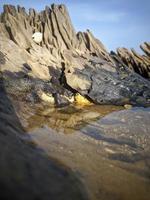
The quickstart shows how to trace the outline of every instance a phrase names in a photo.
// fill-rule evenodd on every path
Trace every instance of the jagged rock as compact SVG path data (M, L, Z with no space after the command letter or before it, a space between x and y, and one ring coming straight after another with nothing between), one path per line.
M24 63L26 63L29 57L28 53L23 49L22 49L18 46L11 40L7 39L9 38L3 37L0 33L0 50L4 55L5 59L5 63L1 64L1 68L0 70L3 71L7 70L11 72L17 72L22 71Z
M72 49L70 48L75 47L76 43L76 34L72 25L69 15L65 6L63 5L58 5L60 6L54 5L52 5L52 15L54 19L55 17L55 26L54 30L58 30L58 33L56 35L57 38L59 36L66 47L68 49Z
M3 37L9 38L9 34L6 29L5 25L2 23L0 23L0 36Z
M30 47L31 39L31 31L30 27L26 25L26 18L18 12L14 6L6 5L4 7L4 12L2 18L2 23L4 23L8 32L10 39L14 41L16 44L25 49L29 48Z
M144 43L146 44L141 45L141 47L147 55L140 55L133 49L129 50L125 48L118 48L117 51L118 55L121 59L124 64L134 71L138 73L144 77L146 78L150 78L150 62L149 53L150 45L147 44L149 43Z
M29 73L29 75L35 78L40 78L44 80L49 80L50 78L49 69L47 65L45 64L50 64L53 62L48 62L48 57L47 59L46 55L44 59L40 59L40 53L43 55L38 48L38 46L36 45L34 45L34 49L32 53L33 54L30 54L25 50L15 44L13 41L1 36L0 39L0 50L4 55L5 59L5 63L1 64L1 68L0 69L2 72L7 71L16 73L17 72L25 72L25 65L26 66L30 67L31 70L27 70L26 73ZM39 55L39 57L36 56L36 49L38 49ZM43 48L43 52L45 52L44 50Z
M150 43L144 42L146 43L141 44L140 46L143 51L148 55L146 56L150 56Z
M17 9L19 14L20 12L20 14L25 16L26 18L27 16L27 15L26 11L24 7L20 7L18 4Z
M106 50L104 46L99 40L94 37L92 33L91 33L88 29L86 33L84 33L85 35L86 41L86 45L87 49L91 52L90 53L99 57L101 57L105 60L109 62L114 62L111 59L111 58Z
M4 7L4 13L9 13L14 16L16 16L16 7L12 5L4 5L3 9Z
M64 5L53 5L50 7L46 6L45 10L38 13L34 9L30 9L28 15L25 10L25 9L18 6L17 10L14 6L8 5L4 5L4 11L1 15L0 20L0 50L3 54L6 60L1 66L1 71L24 74L23 76L41 80L44 81L52 81L52 85L54 88L53 94L58 94L58 104L64 104L60 102L67 101L64 97L64 91L67 98L71 98L72 94L79 93L85 97L96 103L103 104L112 104L121 105L130 103L132 104L149 105L149 83L140 76L133 72L134 71L149 79L149 50L150 48L149 43L144 43L141 47L147 55L140 55L132 49L131 51L124 48L119 48L116 53L109 54L103 44L97 39L93 35L90 31L76 33L73 27L67 10ZM39 32L43 35L42 42L36 44L32 39L32 35L37 32ZM47 95L52 95L50 91ZM58 71L60 73L52 73ZM71 95L67 93L71 91ZM62 62L65 65L62 67Z
M90 31L82 34L82 46L80 42L79 34L76 34L71 22L67 9L64 5L52 5L51 8L47 7L42 12L38 13L33 9L29 9L29 16L25 11L25 9L18 6L18 10L14 6L8 5L4 5L4 13L2 13L2 19L1 21L6 28L6 32L8 32L9 38L15 42L19 46L23 48L28 50L31 46L32 42L32 35L36 32L41 32L43 35L43 39L42 46L44 45L53 53L52 49L58 49L62 52L67 49L74 51L86 53L94 54L99 55L103 57L107 60L113 62L102 43L96 39L94 37Z

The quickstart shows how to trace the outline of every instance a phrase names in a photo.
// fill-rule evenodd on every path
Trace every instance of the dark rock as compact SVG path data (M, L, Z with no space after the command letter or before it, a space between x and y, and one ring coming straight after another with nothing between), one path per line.
M58 93L54 94L54 96L55 102L57 107L61 107L69 105L70 103L66 98Z
M150 82L146 80L139 75L133 72L128 71L127 69L125 70L117 70L117 72L110 72L104 69L102 69L98 67L93 69L92 67L88 66L86 66L84 70L79 70L77 69L74 73L74 75L89 82L90 86L90 89L89 87L85 90L81 90L80 88L76 88L76 90L80 93L84 95L86 95L91 99L97 104L107 104L122 105L130 103L130 104L144 106L150 106Z

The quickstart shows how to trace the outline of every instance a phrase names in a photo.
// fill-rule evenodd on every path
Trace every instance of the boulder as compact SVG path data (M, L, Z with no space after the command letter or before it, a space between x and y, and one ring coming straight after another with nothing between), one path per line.
M75 68L73 73L70 76L68 80L68 75L66 75L67 83L77 91L81 94L88 97L92 101L97 104L107 104L122 105L127 104L143 106L150 106L150 82L139 75L127 69L117 69L116 72L109 71L100 66L94 67L94 68L89 65L88 65L82 70L77 69L79 68ZM78 86L79 81L79 77L85 84L79 84L82 86ZM74 83L74 79L78 80L77 82L76 80L76 86Z

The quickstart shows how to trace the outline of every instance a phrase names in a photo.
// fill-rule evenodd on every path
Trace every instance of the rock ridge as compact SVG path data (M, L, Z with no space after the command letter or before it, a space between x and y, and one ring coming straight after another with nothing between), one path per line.
M65 94L72 94L70 97L76 93L78 93L91 100L92 102L100 104L110 104L121 105L128 103L136 105L138 104L149 105L150 101L150 85L149 81L150 59L150 44L146 42L140 46L146 55L139 55L134 49L130 50L123 48L118 48L116 53L114 52L109 53L101 42L88 30L85 32L76 32L73 26L67 9L65 5L58 5L52 4L50 7L46 6L44 11L39 12L30 8L28 14L24 7L8 5L4 5L4 11L0 16L0 51L5 59L5 63L1 64L0 69L3 74L8 78L8 74L13 74L21 78L22 76L26 79L39 80L50 82L49 87L50 87L49 91L56 91L50 94L50 98L59 95L60 99ZM35 32L40 32L42 35L42 41L38 44L33 41L32 36ZM48 96L49 101L53 102ZM36 90L38 94L42 93ZM20 74L25 74L20 76Z

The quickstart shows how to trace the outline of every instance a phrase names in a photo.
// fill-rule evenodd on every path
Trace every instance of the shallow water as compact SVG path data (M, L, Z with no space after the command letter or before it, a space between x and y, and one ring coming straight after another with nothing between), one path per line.
M72 169L85 186L90 200L150 200L149 190L150 192L150 125L149 121L150 117L150 109L140 109L136 108L131 110L122 110L122 107L106 106L72 107L58 108L42 107L26 109L26 107L22 112L21 117L24 127L37 146L42 149L50 156Z

